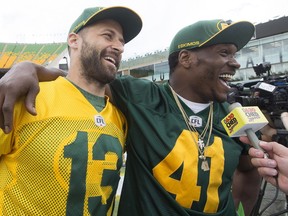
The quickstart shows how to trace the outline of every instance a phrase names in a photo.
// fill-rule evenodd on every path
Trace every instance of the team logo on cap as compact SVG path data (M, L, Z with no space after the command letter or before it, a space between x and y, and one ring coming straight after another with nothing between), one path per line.
M178 45L178 49L183 49L181 48L190 47L197 46L201 43L199 41L195 41L193 42L183 43Z
M218 29L222 30L228 27L228 24L224 22L221 22L220 24L220 28Z

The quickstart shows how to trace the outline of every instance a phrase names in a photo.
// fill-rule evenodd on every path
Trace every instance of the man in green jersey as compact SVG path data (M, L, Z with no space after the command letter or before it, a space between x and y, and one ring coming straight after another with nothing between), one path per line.
M234 196L236 205L241 201L248 216L252 209L258 194L260 178L255 168L251 165L246 146L237 139L229 138L220 122L228 114L227 94L229 90L227 83L233 76L240 66L235 57L236 52L245 46L254 34L254 25L249 22L243 21L229 24L222 20L204 20L185 27L176 34L171 43L169 51L169 58L170 76L169 81L161 85L142 79L137 79L130 76L123 76L111 82L106 92L113 102L125 114L129 126L126 147L127 152L126 171L119 207L118 215L122 216L157 215L226 216L236 215L236 209L232 195L232 191ZM33 114L33 98L37 89L37 74L42 82L48 74L53 77L53 72L59 69L50 69L29 63L18 64L22 71L16 67L7 73L12 77L7 76L1 84L2 128L7 127L6 133L12 124L12 111L14 102L23 92L9 92L15 85L24 92L30 92L27 103L27 107Z

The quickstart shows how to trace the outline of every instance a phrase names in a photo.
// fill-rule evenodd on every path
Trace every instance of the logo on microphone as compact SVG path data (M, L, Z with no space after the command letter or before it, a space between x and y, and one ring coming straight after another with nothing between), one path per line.
M260 129L265 126L268 122L264 115L261 111L258 106L242 107L241 104L239 108L239 106L234 108L221 122L228 135L231 137L237 137L241 136L246 135L246 130L249 129L253 130L254 132Z
M245 114L247 117L249 122L254 122L254 121L259 119L261 118L260 115L259 115L254 107L243 107L242 109Z
M226 127L229 131L231 134L233 130L236 125L237 127L238 123L237 119L234 115L234 113L230 113L223 121L226 126Z

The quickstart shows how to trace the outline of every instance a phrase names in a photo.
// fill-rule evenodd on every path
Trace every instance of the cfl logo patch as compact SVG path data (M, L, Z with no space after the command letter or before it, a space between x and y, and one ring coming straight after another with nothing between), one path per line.
M102 127L106 126L106 124L104 118L100 115L96 115L95 117L94 115L94 120L96 125L100 127Z
M189 124L194 127L201 127L202 125L202 118L201 118L197 116L190 116L189 119Z

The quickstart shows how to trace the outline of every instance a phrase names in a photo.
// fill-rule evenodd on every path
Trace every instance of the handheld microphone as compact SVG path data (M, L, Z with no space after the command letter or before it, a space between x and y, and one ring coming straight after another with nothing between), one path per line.
M231 104L228 108L230 113L224 118L221 122L227 133L230 137L236 137L243 136L247 135L252 144L254 148L262 150L264 152L262 148L260 147L259 142L260 142L258 138L255 133L257 131L264 127L264 126L268 124L268 121L264 115L259 108L260 107L255 106L243 107L242 106L239 102Z

